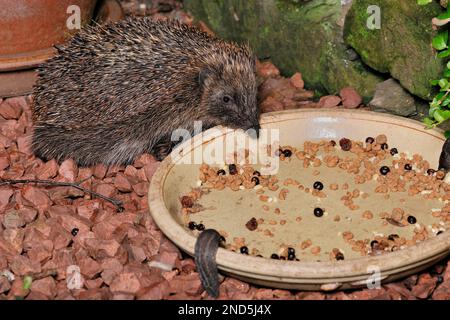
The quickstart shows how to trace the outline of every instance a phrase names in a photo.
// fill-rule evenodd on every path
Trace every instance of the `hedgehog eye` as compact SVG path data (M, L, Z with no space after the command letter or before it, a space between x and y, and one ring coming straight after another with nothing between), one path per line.
M223 102L227 104L231 101L231 97L227 95L225 95L225 97L224 95L222 99L223 101Z

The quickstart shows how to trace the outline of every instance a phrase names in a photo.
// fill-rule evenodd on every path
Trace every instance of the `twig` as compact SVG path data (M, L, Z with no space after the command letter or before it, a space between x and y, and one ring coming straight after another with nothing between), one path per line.
M23 184L32 183L45 185L52 186L61 186L72 187L79 190L97 197L109 202L116 206L119 211L123 211L123 205L122 201L105 196L89 189L83 187L79 185L85 180L77 183L63 182L59 182L48 180L24 179L15 180L13 179L0 179L0 186L6 185Z

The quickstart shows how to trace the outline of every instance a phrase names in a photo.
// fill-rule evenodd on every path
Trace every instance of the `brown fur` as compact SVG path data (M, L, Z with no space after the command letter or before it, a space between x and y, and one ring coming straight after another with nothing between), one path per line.
M44 159L54 158L59 162L72 157L81 167L99 163L112 164L130 164L140 153L149 152L161 158L168 154L173 144L170 138L174 129L185 128L192 132L194 120L203 121L203 130L218 124L243 129L258 128L259 112L256 99L257 93L254 56L249 48L211 37L197 29L174 22L159 22L146 18L122 21L108 26L87 27L78 33L67 45L58 48L59 53L38 69L38 80L34 92L33 119L35 123L32 146L36 155Z

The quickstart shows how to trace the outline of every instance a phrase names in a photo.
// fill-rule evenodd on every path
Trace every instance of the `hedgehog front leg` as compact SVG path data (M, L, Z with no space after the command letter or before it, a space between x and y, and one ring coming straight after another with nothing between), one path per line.
M193 133L193 128L183 129L185 130L189 130L184 132L189 134L186 136L177 136L172 133L164 135L158 141L148 152L154 155L157 160L160 161L164 160L172 151L178 145L191 137Z
M157 160L160 161L164 160L171 152L173 148L173 142L169 140L160 140L153 148L150 152L153 156L154 155Z

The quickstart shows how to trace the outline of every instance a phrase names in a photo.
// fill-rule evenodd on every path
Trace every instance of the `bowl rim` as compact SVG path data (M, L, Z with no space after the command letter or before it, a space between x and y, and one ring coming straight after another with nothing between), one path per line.
M328 281L334 282L338 281L363 280L372 275L374 271L373 266L378 267L384 278L392 274L423 265L447 254L450 249L450 230L447 230L440 235L401 250L376 256L368 256L336 262L329 261L311 262L277 260L243 255L220 247L217 253L216 260L219 269L257 279L270 279L283 282L323 284ZM192 256L194 252L196 237L191 234L174 219L165 205L163 192L165 180L174 165L169 155L162 162L153 175L149 188L148 199L150 212L155 222L162 232L181 249ZM369 121L382 122L403 126L428 134L444 141L443 130L437 128L425 130L423 124L415 120L387 114L363 110L333 109L313 109L305 108L291 110L263 113L260 121L261 125L292 120L301 117L325 117L329 118L342 117ZM203 140L201 135L195 136L183 143L179 148L183 149L188 148L189 152L201 144L207 143L213 139L227 134L233 130L222 127L216 127L203 132Z

